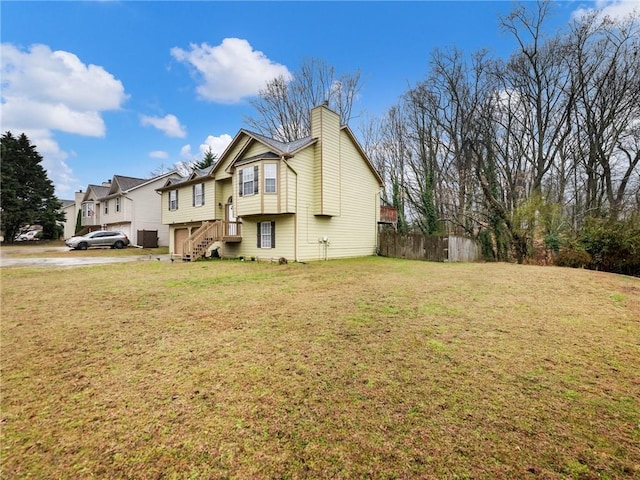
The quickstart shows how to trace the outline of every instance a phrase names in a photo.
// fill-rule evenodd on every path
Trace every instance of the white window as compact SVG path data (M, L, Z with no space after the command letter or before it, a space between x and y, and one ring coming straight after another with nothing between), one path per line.
M94 207L93 203L84 203L82 206L82 216L85 217L92 217L94 214Z
M239 196L246 196L253 195L258 193L259 176L258 171L258 166L253 166L255 167L250 167L239 170Z
M275 248L275 222L259 222L257 225L257 248Z
M120 197L117 197L115 200L115 210L116 212L120 212Z
M198 184L193 185L193 206L197 207L200 206L204 205L204 183L200 183Z
M276 193L277 173L277 164L265 164L264 167L265 184L264 191L266 193Z
M109 208L109 200L108 200L104 202L104 205L103 210L104 214L108 214Z
M172 190L170 191L169 192L169 211L173 211L178 209L178 194L177 190Z

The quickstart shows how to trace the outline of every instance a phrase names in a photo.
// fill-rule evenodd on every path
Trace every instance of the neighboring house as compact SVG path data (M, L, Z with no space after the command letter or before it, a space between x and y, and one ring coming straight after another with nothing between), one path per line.
M340 126L340 116L323 105L311 110L311 136L293 142L283 143L244 129L240 130L214 166L207 171L197 171L185 178L168 180L158 191L162 193L162 222L170 227L170 252L187 260L199 257L216 247L223 257L283 258L299 261L372 255L376 250L382 180L347 126Z
M169 227L161 223L161 197L156 190L166 183L168 179L179 176L174 170L165 174L149 179L145 179L116 175L111 180L100 185L89 185L81 203L82 225L87 232L100 229L107 230L119 230L126 234L134 245L142 245L143 239L138 237L138 231L157 231L157 243L160 247L169 245Z
M99 185L89 184L83 196L81 204L81 224L85 233L88 231L92 231L101 229L100 216L100 198L108 194L110 187L110 181Z
M62 224L63 228L63 238L67 239L75 235L77 223L77 215L81 210L81 206L84 196L84 192L80 191L74 193L76 199L72 200L60 200L62 204L61 212L65 213L65 220Z

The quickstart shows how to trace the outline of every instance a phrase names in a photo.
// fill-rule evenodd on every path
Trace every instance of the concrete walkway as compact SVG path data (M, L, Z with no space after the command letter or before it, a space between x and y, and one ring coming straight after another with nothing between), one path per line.
M0 267L74 267L103 264L118 263L141 261L170 261L170 255L137 255L113 257L83 257L81 251L73 252L67 247L30 247L21 248L0 248ZM15 257L14 255L28 253L32 254L46 252L68 252L74 256L66 257Z

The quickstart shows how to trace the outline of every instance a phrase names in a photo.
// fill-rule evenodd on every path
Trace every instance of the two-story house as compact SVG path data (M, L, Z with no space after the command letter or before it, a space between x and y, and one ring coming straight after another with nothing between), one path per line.
M299 261L372 255L376 250L382 180L362 149L348 126L340 126L340 116L323 105L311 110L311 136L291 142L284 143L244 129L240 130L214 166L207 171L197 171L187 178L169 179L158 191L162 193L162 222L170 228L169 243L171 252L186 259L197 258L216 245L223 257L283 258Z
M89 185L81 202L81 216L82 226L89 230L119 230L126 234L134 245L142 245L142 238L138 238L138 233L144 231L157 232L157 243L160 247L169 245L169 227L161 222L161 197L156 190L165 184L167 179L180 176L174 170L162 175L147 179L116 175L111 180L100 185Z

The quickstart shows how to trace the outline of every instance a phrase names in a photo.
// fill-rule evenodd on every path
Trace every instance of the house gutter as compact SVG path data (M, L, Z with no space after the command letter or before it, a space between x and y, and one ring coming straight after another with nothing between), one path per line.
M298 262L298 235L297 237L298 227L299 210L298 201L298 174L296 171L287 161L284 154L281 155L281 159L288 169L292 171L295 175L295 210L296 212L294 222L294 261Z

